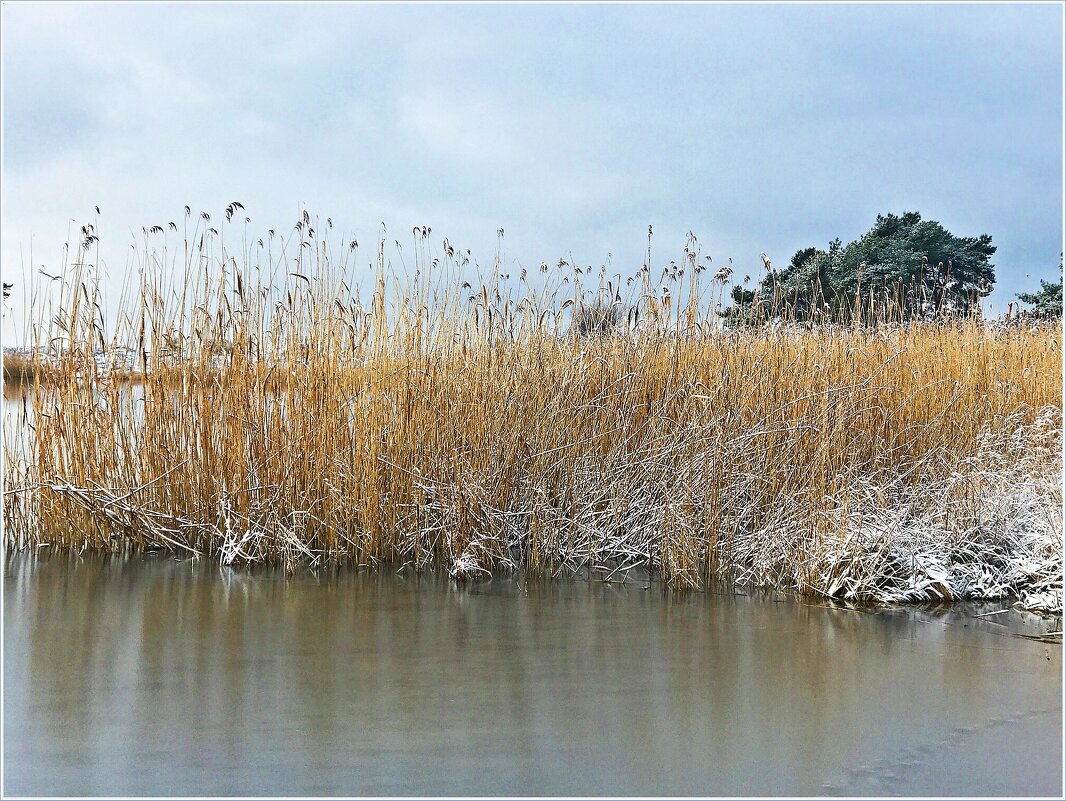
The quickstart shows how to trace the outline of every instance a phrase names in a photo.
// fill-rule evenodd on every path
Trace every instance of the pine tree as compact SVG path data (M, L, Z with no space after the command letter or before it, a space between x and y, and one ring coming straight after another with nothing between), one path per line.
M749 308L757 304L798 319L814 319L818 313L871 300L888 305L907 318L933 317L980 312L980 301L992 291L995 279L992 257L997 250L988 234L964 238L951 234L938 221L924 220L918 212L879 215L873 227L861 237L845 245L837 238L826 249L808 248L798 251L784 271L770 270L753 292L734 292L734 309L727 315L735 319L750 319Z
M1030 293L1018 293L1018 299L1032 307L1032 308L1023 312L1023 316L1040 319L1057 319L1063 317L1063 257L1060 252L1060 281L1053 283L1042 280L1040 282L1041 287L1038 292Z

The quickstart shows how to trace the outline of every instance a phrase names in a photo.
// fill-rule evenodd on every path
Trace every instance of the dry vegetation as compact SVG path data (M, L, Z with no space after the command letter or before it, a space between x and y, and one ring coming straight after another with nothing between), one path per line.
M41 359L38 355L30 353L3 353L3 379L6 386L31 385L37 380L51 381L54 377L47 361Z
M147 232L141 281L127 292L108 335L86 264L69 264L63 298L40 316L36 339L54 341L55 376L28 393L31 421L6 438L5 521L13 545L123 550L160 547L232 563L262 561L443 566L459 577L514 567L552 575L586 569L619 579L636 566L651 568L676 585L694 587L722 578L855 600L905 601L1014 596L1033 606L1062 607L1062 325L996 327L974 320L870 326L834 325L808 330L782 324L726 331L716 317L730 275L709 270L695 240L657 282L646 266L630 278L562 263L508 277L498 261L482 272L447 242L434 254L428 229L414 230L412 265L394 273L379 246L372 286L363 294L346 282L359 252L354 242L333 252L306 216L288 238L241 244L232 255L204 219L171 250L164 230ZM98 352L131 345L144 376L133 386L101 369Z

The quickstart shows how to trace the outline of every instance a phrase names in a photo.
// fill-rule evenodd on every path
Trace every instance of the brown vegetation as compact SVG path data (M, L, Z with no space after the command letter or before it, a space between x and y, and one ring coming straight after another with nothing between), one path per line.
M443 566L459 576L516 567L550 575L593 567L621 577L631 566L651 567L679 586L697 586L719 577L842 597L891 601L1056 592L1061 605L1061 490L1062 326L998 327L973 319L910 325L831 325L800 331L783 323L726 330L716 314L725 278L704 284L696 254L657 288L647 266L625 281L564 264L509 281L498 265L474 287L459 280L466 261L445 241L442 259L430 258L427 229L415 230L415 267L398 277L379 248L372 289L366 300L345 281L350 262L333 259L305 219L281 256L250 248L241 267L227 255L211 268L187 245L186 274L176 290L148 271L109 342L131 344L147 372L137 386L107 378L93 356L105 339L98 299L75 271L58 317L69 346L56 356L57 375L32 395L33 429L9 440L5 519L10 543L114 550L157 547L201 554L228 563L263 561ZM1043 571L1018 572L1042 554L1055 556Z

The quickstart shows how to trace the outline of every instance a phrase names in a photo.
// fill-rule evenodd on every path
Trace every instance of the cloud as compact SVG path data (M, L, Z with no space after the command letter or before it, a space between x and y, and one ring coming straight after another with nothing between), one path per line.
M491 262L500 225L509 257L531 264L569 254L588 264L612 255L620 269L640 265L648 223L657 230L656 253L670 259L693 229L716 259L754 262L763 249L780 263L801 246L861 235L878 212L917 209L961 234L991 233L999 247L997 304L1057 273L1061 214L1061 16L1054 7L944 6L556 6L156 5L7 4L3 7L4 127L2 272L16 272L32 235L35 260L60 252L69 221L102 206L114 271L123 270L130 231L172 220L186 203L215 214L239 198L259 228L282 228L307 205L370 242L382 221L394 232L425 224Z

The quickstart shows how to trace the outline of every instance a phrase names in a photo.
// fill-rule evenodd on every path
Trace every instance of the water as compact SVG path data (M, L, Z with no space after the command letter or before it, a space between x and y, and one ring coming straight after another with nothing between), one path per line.
M1013 632L1046 630L1047 622L1013 613L975 620L973 607L867 613L819 607L787 597L678 593L642 583L530 582L510 578L460 587L444 577L344 571L288 577L274 571L239 572L161 555L127 561L16 555L6 562L4 592L4 793L32 795L628 794L711 795L906 794L1062 795L1062 648L1013 636Z

